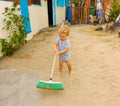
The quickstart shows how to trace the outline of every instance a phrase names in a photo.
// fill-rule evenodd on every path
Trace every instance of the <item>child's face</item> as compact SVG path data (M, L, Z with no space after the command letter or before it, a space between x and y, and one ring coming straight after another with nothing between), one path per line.
M59 35L61 40L64 41L68 38L67 37L66 34L61 34Z

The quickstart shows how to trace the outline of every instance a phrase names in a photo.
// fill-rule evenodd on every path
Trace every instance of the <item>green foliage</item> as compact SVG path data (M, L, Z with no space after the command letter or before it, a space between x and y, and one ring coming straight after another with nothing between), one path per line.
M75 4L79 2L79 0L73 0L73 4L74 2Z
M14 51L15 51L21 47L25 42L26 44L26 40L27 34L24 27L22 23L24 22L22 21L26 21L26 18L21 16L19 13L20 13L20 9L16 3L12 3L14 4L10 7L12 8L6 7L4 12L3 13L4 17L5 17L3 21L4 21L5 25L3 28L4 31L5 29L8 33L8 35L7 39L0 39L0 41L2 45L2 49L3 55L10 55L14 53Z
M76 7L77 6L80 4L80 0L73 0L73 5L74 3Z
M110 7L111 8L110 11L110 15L109 16L111 21L115 21L118 16L120 13L120 3L114 1L114 3L113 1Z
M15 52L14 51L12 47L13 46L9 44L6 39L0 39L0 41L2 45L2 51L3 55L11 55Z

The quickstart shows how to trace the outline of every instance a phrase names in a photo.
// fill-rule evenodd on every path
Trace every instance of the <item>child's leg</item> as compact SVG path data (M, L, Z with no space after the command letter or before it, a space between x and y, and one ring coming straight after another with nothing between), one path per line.
M63 62L59 57L59 70L58 75L61 75L62 74L63 66Z
M66 63L68 67L69 73L70 74L72 74L72 68L70 60L67 60Z

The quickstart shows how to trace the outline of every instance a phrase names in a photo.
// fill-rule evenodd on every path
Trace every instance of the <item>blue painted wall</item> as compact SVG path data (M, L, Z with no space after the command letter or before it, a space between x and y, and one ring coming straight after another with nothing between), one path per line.
M57 6L64 6L65 4L64 0L57 0Z
M31 27L29 17L28 4L28 0L20 0L20 4L21 12L22 16L26 18L24 22L23 20L23 24L25 28L27 33L30 33L31 31Z

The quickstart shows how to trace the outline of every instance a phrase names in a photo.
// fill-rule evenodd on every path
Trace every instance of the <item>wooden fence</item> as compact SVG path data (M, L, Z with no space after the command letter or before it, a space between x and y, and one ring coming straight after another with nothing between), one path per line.
M87 24L89 21L89 8L85 6L75 6L70 8L72 8L72 19L71 24Z

